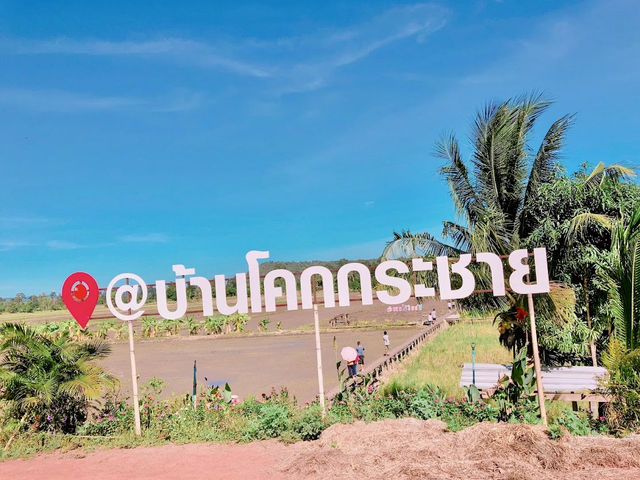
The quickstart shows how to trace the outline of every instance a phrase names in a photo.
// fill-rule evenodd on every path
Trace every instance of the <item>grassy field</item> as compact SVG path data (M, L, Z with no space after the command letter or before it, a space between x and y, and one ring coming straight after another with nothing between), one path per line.
M442 332L434 339L425 345L419 354L407 365L406 369L390 378L388 382L388 386L395 384L403 388L410 387L418 387L426 384L437 386L448 396L460 397L464 392L458 387L463 363L471 361L471 343L475 341L476 349L476 362L483 363L510 363L512 359L511 353L499 344L497 328L487 320L471 322L464 322L456 324Z

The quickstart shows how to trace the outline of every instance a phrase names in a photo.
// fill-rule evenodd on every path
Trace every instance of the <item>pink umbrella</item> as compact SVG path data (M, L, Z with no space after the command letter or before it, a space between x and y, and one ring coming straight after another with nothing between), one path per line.
M358 355L356 350L352 347L344 347L341 351L341 356L344 360L348 362L354 362Z

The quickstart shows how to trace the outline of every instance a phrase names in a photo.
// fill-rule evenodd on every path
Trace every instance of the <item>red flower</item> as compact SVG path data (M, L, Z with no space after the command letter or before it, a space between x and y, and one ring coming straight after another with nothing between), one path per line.
M518 307L517 310L516 317L520 322L524 322L525 318L528 314L529 313L520 307Z

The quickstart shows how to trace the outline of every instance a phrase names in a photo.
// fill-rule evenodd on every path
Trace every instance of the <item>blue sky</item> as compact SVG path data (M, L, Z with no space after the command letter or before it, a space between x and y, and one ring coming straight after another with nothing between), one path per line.
M447 187L436 174L441 162L432 156L434 141L451 130L465 141L475 111L487 101L539 90L557 102L542 119L537 136L563 113L578 113L563 158L570 171L584 161L635 165L639 158L640 10L636 1L477 1L410 4L378 1L245 3L241 2L29 2L0 0L0 163L2 170L0 197L0 296L58 291L67 275L78 270L88 271L104 286L118 273L131 271L150 282L172 278L171 264L182 263L207 276L245 271L244 252L264 248L277 260L377 257L394 230L406 228L438 234L442 220L454 217Z

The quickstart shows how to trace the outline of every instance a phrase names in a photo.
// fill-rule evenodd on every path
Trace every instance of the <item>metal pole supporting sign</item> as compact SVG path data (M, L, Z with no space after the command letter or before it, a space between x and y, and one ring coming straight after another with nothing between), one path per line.
M475 387L476 379L475 358L475 343L471 343L472 355L472 383Z

